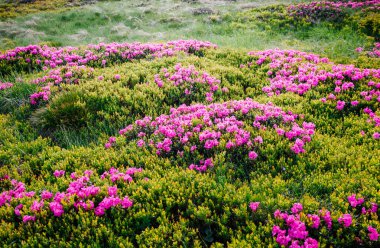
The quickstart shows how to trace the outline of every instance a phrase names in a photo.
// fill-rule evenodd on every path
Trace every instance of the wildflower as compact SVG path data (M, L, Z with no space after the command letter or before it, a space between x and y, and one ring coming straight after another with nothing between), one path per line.
M23 222L26 223L31 221L35 221L36 217L34 216L25 215L24 217L23 215Z
M23 204L20 204L16 206L14 210L15 215L20 216L21 215L20 211L23 207Z
M345 228L346 226L346 228L350 226L352 223L352 216L349 214L343 214L343 216L339 218L338 217L338 221L339 223L344 225Z
M34 202L33 200L32 206L31 204L30 210L34 212L38 212L41 211L42 207L44 206L44 202L43 200L39 202L40 201L35 200Z
M249 206L252 211L255 212L256 212L260 204L260 202L251 202Z
M127 196L125 197L124 197L121 203L123 209L124 208L128 208L132 207L133 203L132 199L131 201Z
M380 139L380 133L379 132L376 132L373 134L373 138L376 139Z
M99 206L95 208L94 211L95 215L97 216L101 216L105 214L105 208L100 206Z
M114 77L116 80L120 80L121 76L118 74L117 73Z
M56 178L61 177L65 174L65 171L63 170L55 170L53 174Z
M51 198L52 196L53 198L53 194L50 192L45 190L41 192L41 196L43 200L46 200Z
M117 194L117 186L111 187L112 186L108 187L108 195L111 196L116 196Z
M368 235L370 240L373 241L378 241L379 235L378 231L374 228L372 226L368 226L367 231L368 229L369 234Z
M293 214L297 214L303 210L303 207L301 203L295 203L291 209L291 210Z
M250 151L248 155L250 160L255 160L258 156L258 154L254 151Z
M364 199L362 198L358 198L357 200L356 195L357 194L352 194L352 195L347 197L348 200L351 206L351 207L355 208L356 206L360 206L364 201Z
M59 217L64 213L63 207L60 203L53 201L55 202L50 202L49 207L50 205L50 210L53 212L54 216Z
M351 101L351 105L353 106L357 106L359 102L355 100L356 101Z

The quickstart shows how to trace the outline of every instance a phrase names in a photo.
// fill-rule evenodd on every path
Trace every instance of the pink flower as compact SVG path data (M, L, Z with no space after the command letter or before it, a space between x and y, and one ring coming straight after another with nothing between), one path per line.
M43 200L39 202L40 201L35 200L32 204L30 208L31 211L36 212L40 212L43 206L44 206L44 202Z
M128 208L132 207L133 203L132 199L131 201L127 196L125 197L124 197L121 203L123 209L124 208Z
M111 196L116 196L117 194L117 189L118 191L117 186L111 187L112 186L108 187L108 195Z
M371 226L368 226L368 230L369 234L368 235L370 240L373 241L377 241L379 237L379 234L376 229Z
M15 215L20 216L21 215L20 211L23 207L23 204L18 204L20 205L16 206L14 211Z
M320 218L319 216L314 214L312 215L309 214L308 216L312 221L313 225L312 223L312 228L318 229L320 224Z
M137 141L137 146L139 147L143 147L145 145L145 141L142 139L141 139Z
M111 144L116 142L116 137L111 136L109 139L109 143L111 143Z
M45 200L49 199L54 196L53 195L51 192L44 190L43 192L42 190L41 197L44 201Z
M338 100L337 103L336 109L337 108L339 110L343 110L344 106L345 106L345 102L343 101Z
M344 225L345 228L346 226L346 228L350 226L352 223L352 218L350 214L344 214L342 217L338 218L338 221L339 223Z
M121 76L118 74L117 73L114 77L116 80L120 80Z
M353 106L357 106L359 102L355 100L356 101L351 101L351 105Z
M65 171L63 170L55 170L53 174L56 178L61 177L65 174Z
M380 133L379 132L376 132L373 134L373 138L376 139L380 139Z
M293 214L297 214L303 210L303 207L301 203L295 203L291 209L291 210Z
M25 215L24 217L23 215L23 222L26 223L30 221L35 221L36 217L34 216Z
M358 198L357 200L356 195L357 194L352 194L352 195L347 197L349 204L350 202L351 207L355 208L356 206L360 206L364 201L364 199L362 198Z
M250 160L255 160L258 156L258 154L254 151L250 151L248 155Z
M326 210L320 210L321 216L321 217L324 221L326 224L328 229L331 229L332 227L332 218L330 212Z
M375 203L371 203L372 207L371 208L371 212L373 213L377 213L378 209L378 205Z
M98 79L100 81L101 81L105 78L103 76L99 76Z
M108 142L105 144L105 148L108 149L112 147L112 144Z
M100 206L99 206L95 208L94 211L95 215L97 216L101 216L105 214L105 208Z
M60 203L56 202L50 202L49 206L51 211L53 212L54 216L59 217L64 213L64 211L63 207Z
M364 49L361 47L359 47L354 50L359 53L363 51Z
M255 212L256 212L260 204L260 202L251 202L249 206L252 211Z

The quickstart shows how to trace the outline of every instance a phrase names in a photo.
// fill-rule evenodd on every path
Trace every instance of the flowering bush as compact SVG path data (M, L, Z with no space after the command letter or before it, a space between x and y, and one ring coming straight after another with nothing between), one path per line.
M303 206L299 203L295 203L291 209L291 213L283 212L276 210L274 216L280 224L272 226L272 234L278 244L287 247L319 247L318 241L319 235L323 233L325 236L329 236L332 243L339 244L339 239L338 237L342 235L354 235L355 239L345 242L344 245L354 244L355 241L361 244L369 244L373 241L378 241L379 235L377 229L371 226L364 227L364 221L368 223L368 219L372 219L376 220L379 206L375 203L371 203L369 210L364 207L360 208L364 202L363 198L356 198L356 193L347 198L352 209L352 213L348 213L337 215L326 209L319 210L317 214L306 214L303 210ZM333 216L339 216L336 220Z
M271 104L261 104L250 99L238 101L233 101L217 104L206 105L198 104L189 106L183 105L176 109L171 109L171 115L162 115L153 120L151 117L146 117L123 129L119 133L129 138L138 139L137 146L142 147L146 146L154 150L159 155L171 155L183 157L183 159L192 161L188 168L204 171L213 166L212 161L214 154L225 151L231 154L230 159L240 163L245 160L257 160L260 148L264 142L263 138L259 135L261 131L271 130L276 131L278 136L282 136L292 142L291 150L296 154L305 152L304 145L311 141L311 137L314 133L315 125L311 123L303 122L302 127L296 123L297 115L290 112L286 112ZM111 137L105 147L110 148L116 139Z
M82 56L71 64L66 61L41 73L16 74L21 78L1 77L14 85L0 92L0 242L6 246L60 246L153 247L278 247L282 245L296 247L358 247L377 247L379 240L378 202L379 198L378 165L380 133L378 129L378 69L361 69L351 65L339 65L317 55L295 51L272 50L248 54L243 51L228 49L202 49L178 56L163 56L155 60L141 59L125 64L120 51L138 51L121 47L107 57L104 46L88 46L84 48L73 48L68 54ZM44 65L23 67L24 55L34 61L37 57L20 54L18 72L42 69ZM79 60L92 57L85 49L100 57L82 64ZM149 58L153 54L130 54L131 58ZM48 103L31 106L30 100L40 103L49 97ZM2 65L12 65L12 61L2 61ZM49 57L43 60L57 60Z
M157 57L172 56L178 52L192 53L196 53L205 48L216 48L216 45L209 42L205 42L194 40L179 40L177 41L171 41L164 44L158 44L124 43L120 44L116 43L107 44L101 43L97 45L89 45L83 49L72 47L67 47L57 48L53 47L32 45L24 47L18 47L0 54L0 75L7 75L13 71L19 72L23 71L38 70L58 67L63 65L74 66L86 65L92 67L102 67L133 60L148 57Z
M13 84L8 82L4 82L4 83L0 81L0 90L3 90L13 87Z
M373 46L372 50L368 51L364 51L364 48L360 47L359 47L354 50L359 53L363 53L370 57L376 58L380 58L380 43L378 42L376 43L374 43L374 48Z
M288 10L289 15L297 19L305 19L309 22L316 23L322 21L340 22L343 21L344 17L348 15L348 9L354 9L377 8L380 6L380 1L376 0L372 0L368 1L364 1L360 2L354 1L347 1L349 2L339 1L331 2L327 1L306 3L302 3L297 5L289 5Z
M48 75L38 78L34 79L31 83L40 85L44 85L39 92L33 93L30 97L30 104L35 105L40 101L38 100L48 101L51 93L50 87L62 84L79 84L80 80L86 79L90 79L93 77L93 73L94 69L92 68L88 68L85 66L65 66L63 67L59 67L58 69L54 69L49 72Z
M2 184L10 182L11 189L2 191L0 195L0 207L14 208L14 214L19 217L21 221L25 222L36 221L38 214L48 208L55 217L61 217L67 211L73 209L87 211L94 211L95 215L100 216L104 215L106 210L114 207L129 208L133 205L133 201L126 196L122 198L118 197L117 186L94 186L93 182L98 180L93 177L93 171L87 169L82 177L75 173L71 173L69 185L65 191L58 191L53 193L44 189L38 197L35 191L26 191L25 184L16 180L11 180L7 178L2 180ZM142 169L130 168L124 173L112 167L109 172L105 172L99 179L104 180L109 179L113 184L119 181L129 182L133 181L132 176ZM53 174L56 178L60 178L65 175L65 171L61 170L56 170ZM103 191L107 189L105 196Z
M331 62L326 58L321 58L317 55L291 50L276 50L278 49L259 52L250 52L249 54L253 56L255 61L248 63L248 67L256 68L263 66L265 69L271 85L265 86L261 89L269 96L278 95L285 92L290 92L302 95L310 92L314 97L316 92L323 96L320 101L326 104L333 104L338 112L348 109L352 111L362 110L366 114L370 114L370 122L375 122L375 127L379 127L379 118L376 114L380 101L380 69L359 69L352 65L337 65Z
M179 89L182 93L179 98L177 102L179 103L190 104L194 100L204 98L209 102L213 102L213 97L215 93L219 93L221 91L228 91L228 88L220 89L220 80L219 80L205 72L201 73L197 71L193 65L191 65L187 68L182 66L181 64L174 65L174 73L170 73L167 68L163 68L161 71L163 75L157 74L154 77L155 82L159 88L168 88L167 91L170 91L166 94L172 98L176 95L175 92L171 92L171 88L175 90ZM176 87L166 87L168 83ZM175 99L172 99L173 102L176 102ZM205 96L198 96L202 94Z

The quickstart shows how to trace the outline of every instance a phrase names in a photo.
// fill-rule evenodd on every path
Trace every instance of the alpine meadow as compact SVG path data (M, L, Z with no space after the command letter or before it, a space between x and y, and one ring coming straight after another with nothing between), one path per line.
M326 1L266 0L0 0L0 247L231 247L235 248L256 247L287 248L380 247L380 0L334 0Z

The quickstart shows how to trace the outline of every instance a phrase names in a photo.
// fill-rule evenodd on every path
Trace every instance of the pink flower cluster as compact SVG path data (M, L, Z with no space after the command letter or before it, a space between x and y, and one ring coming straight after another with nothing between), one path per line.
M0 91L13 87L13 84L8 82L4 82L4 83L0 81Z
M256 212L258 210L260 203L261 202L251 202L249 205L250 209L254 212Z
M286 112L270 103L266 104L261 104L248 98L245 100L224 102L207 105L197 104L188 106L182 105L177 108L171 108L171 115L162 115L153 120L150 116L136 121L134 125L130 125L120 131L119 133L133 139L138 139L137 144L140 147L149 147L154 149L158 155L175 155L184 156L184 152L194 158L194 153L204 156L206 154L210 155L218 150L224 150L228 151L240 149L242 153L250 159L255 160L259 155L258 151L263 142L262 136L255 136L253 132L248 131L246 127L250 126L256 130L266 130L270 128L277 133L278 136L282 136L288 140L295 142L292 149L295 153L305 152L304 147L305 143L310 142L315 130L315 124L304 122L301 127L296 123L297 115L290 112ZM206 156L205 160L200 161L200 165L191 164L189 168L204 171L208 168L213 166L212 159ZM113 143L108 142L107 148Z
M0 207L4 206L9 207L20 201L25 202L25 198L34 198L28 210L24 204L18 204L14 209L15 216L20 216L24 214L22 218L24 222L35 221L37 213L41 212L46 206L54 216L59 217L63 215L66 210L72 206L77 210L81 208L85 211L94 211L95 215L99 216L104 215L106 210L115 207L119 206L124 209L132 207L133 201L126 196L121 199L118 195L118 191L117 186L106 186L108 196L102 197L102 188L93 184L91 177L93 173L91 170L86 170L83 176L77 176L76 173L71 173L70 178L72 179L66 191L53 193L46 190L42 191L39 198L35 199L36 193L32 191L27 192L24 183L11 179L12 189L7 191L3 191L0 195ZM134 174L142 171L142 169L132 168L127 169L127 171L123 173L112 167L109 172L105 172L100 179L109 179L114 183L120 179L124 182L132 182ZM55 177L62 177L66 172L61 170L57 170L53 173ZM95 207L95 200L97 200L102 199L99 204Z
M318 214L307 214L303 213L303 206L299 203L295 203L291 209L291 213L283 212L277 209L274 213L275 219L280 220L283 227L276 225L272 227L272 234L276 239L276 241L279 245L287 247L318 247L318 243L317 240L309 236L312 229L318 229L325 225L330 232L336 231L332 229L334 221L329 210L324 209L320 210ZM353 215L348 213L341 216L335 221L345 228L351 228L353 221ZM355 193L347 198L352 207L354 208L364 203L364 198L356 198ZM377 241L379 236L377 230L371 226L368 226L368 236L370 241ZM366 211L363 207L362 215L372 213L377 214L377 203L371 203L372 207L371 210ZM309 231L307 227L311 228Z
M292 208L292 214L283 213L279 210L275 211L274 215L276 219L283 220L285 223L285 229L281 229L281 227L277 225L273 226L272 230L272 234L276 239L276 241L279 245L287 247L290 243L290 247L318 247L318 242L314 239L309 236L305 222L301 220L301 213L303 206L299 203L295 203ZM313 228L319 228L320 219L318 215L313 215L309 217L313 222Z
M348 9L360 9L364 10L368 9L375 10L380 7L380 0L370 0L368 1L333 1L319 1L308 3L303 3L295 5L290 5L288 8L288 13L289 15L298 19L305 19L311 22L324 21L337 21L341 19L344 15Z
M325 6L329 6L337 8L346 8L357 9L369 6L373 6L380 5L380 0L369 0L365 1L317 1L309 3L301 4L294 6L289 6L290 10L298 6L320 7Z
M213 43L194 40L178 40L161 44L149 43L145 44L137 43L111 43L109 44L101 43L97 45L89 45L83 49L72 47L64 47L58 48L46 46L31 45L24 47L18 47L0 54L0 71L2 70L2 66L18 64L19 65L25 64L25 68L43 69L54 68L64 65L73 66L85 65L102 67L116 63L120 63L149 56L156 57L172 56L178 52L194 53L202 49L213 48L217 48Z
M65 66L54 69L49 71L48 75L36 79L32 81L32 83L37 84L42 84L53 83L54 85L58 85L62 83L69 84L78 84L80 79L85 77L86 78L92 78L94 69L93 68L82 65L83 66Z
M48 84L48 85L41 88L41 91L34 93L31 95L30 96L30 102L33 106L34 105L38 104L40 100L47 101L49 100L49 96L51 95L50 86L51 88L52 84Z
M268 74L270 85L261 89L270 96L277 95L286 92L291 92L302 95L314 88L327 96L320 99L323 103L329 104L331 101L339 112L350 107L355 108L367 105L376 107L380 102L380 69L363 69L357 68L353 65L337 65L331 62L326 58L321 58L317 55L291 50L281 50L276 49L267 51L251 52L249 54L255 57L256 64L252 62L248 63L248 67L261 66L268 63L269 69ZM365 113L370 115L371 121L375 121L375 127L379 125L379 118L374 112L368 113L364 110Z
M356 194L354 194L352 195L347 197L349 204L350 202L351 207L355 208L355 207L359 206L364 203L364 198L356 198Z
M370 57L376 58L380 58L380 42L376 42L378 43L374 43L374 46L371 51L365 51L365 54L366 54ZM359 53L360 53L364 52L364 49L361 47L359 47L354 50Z
M171 82L175 86L182 88L185 96L191 95L199 91L202 85L208 85L208 91L206 94L206 100L211 102L213 99L213 95L219 88L220 80L216 79L205 72L201 73L197 71L193 65L187 67L183 67L180 63L174 66L174 73L170 73L167 68L163 68L162 71L163 77L161 77L159 73L155 75L155 82L161 89L165 84L163 80ZM224 91L227 89L223 89Z

